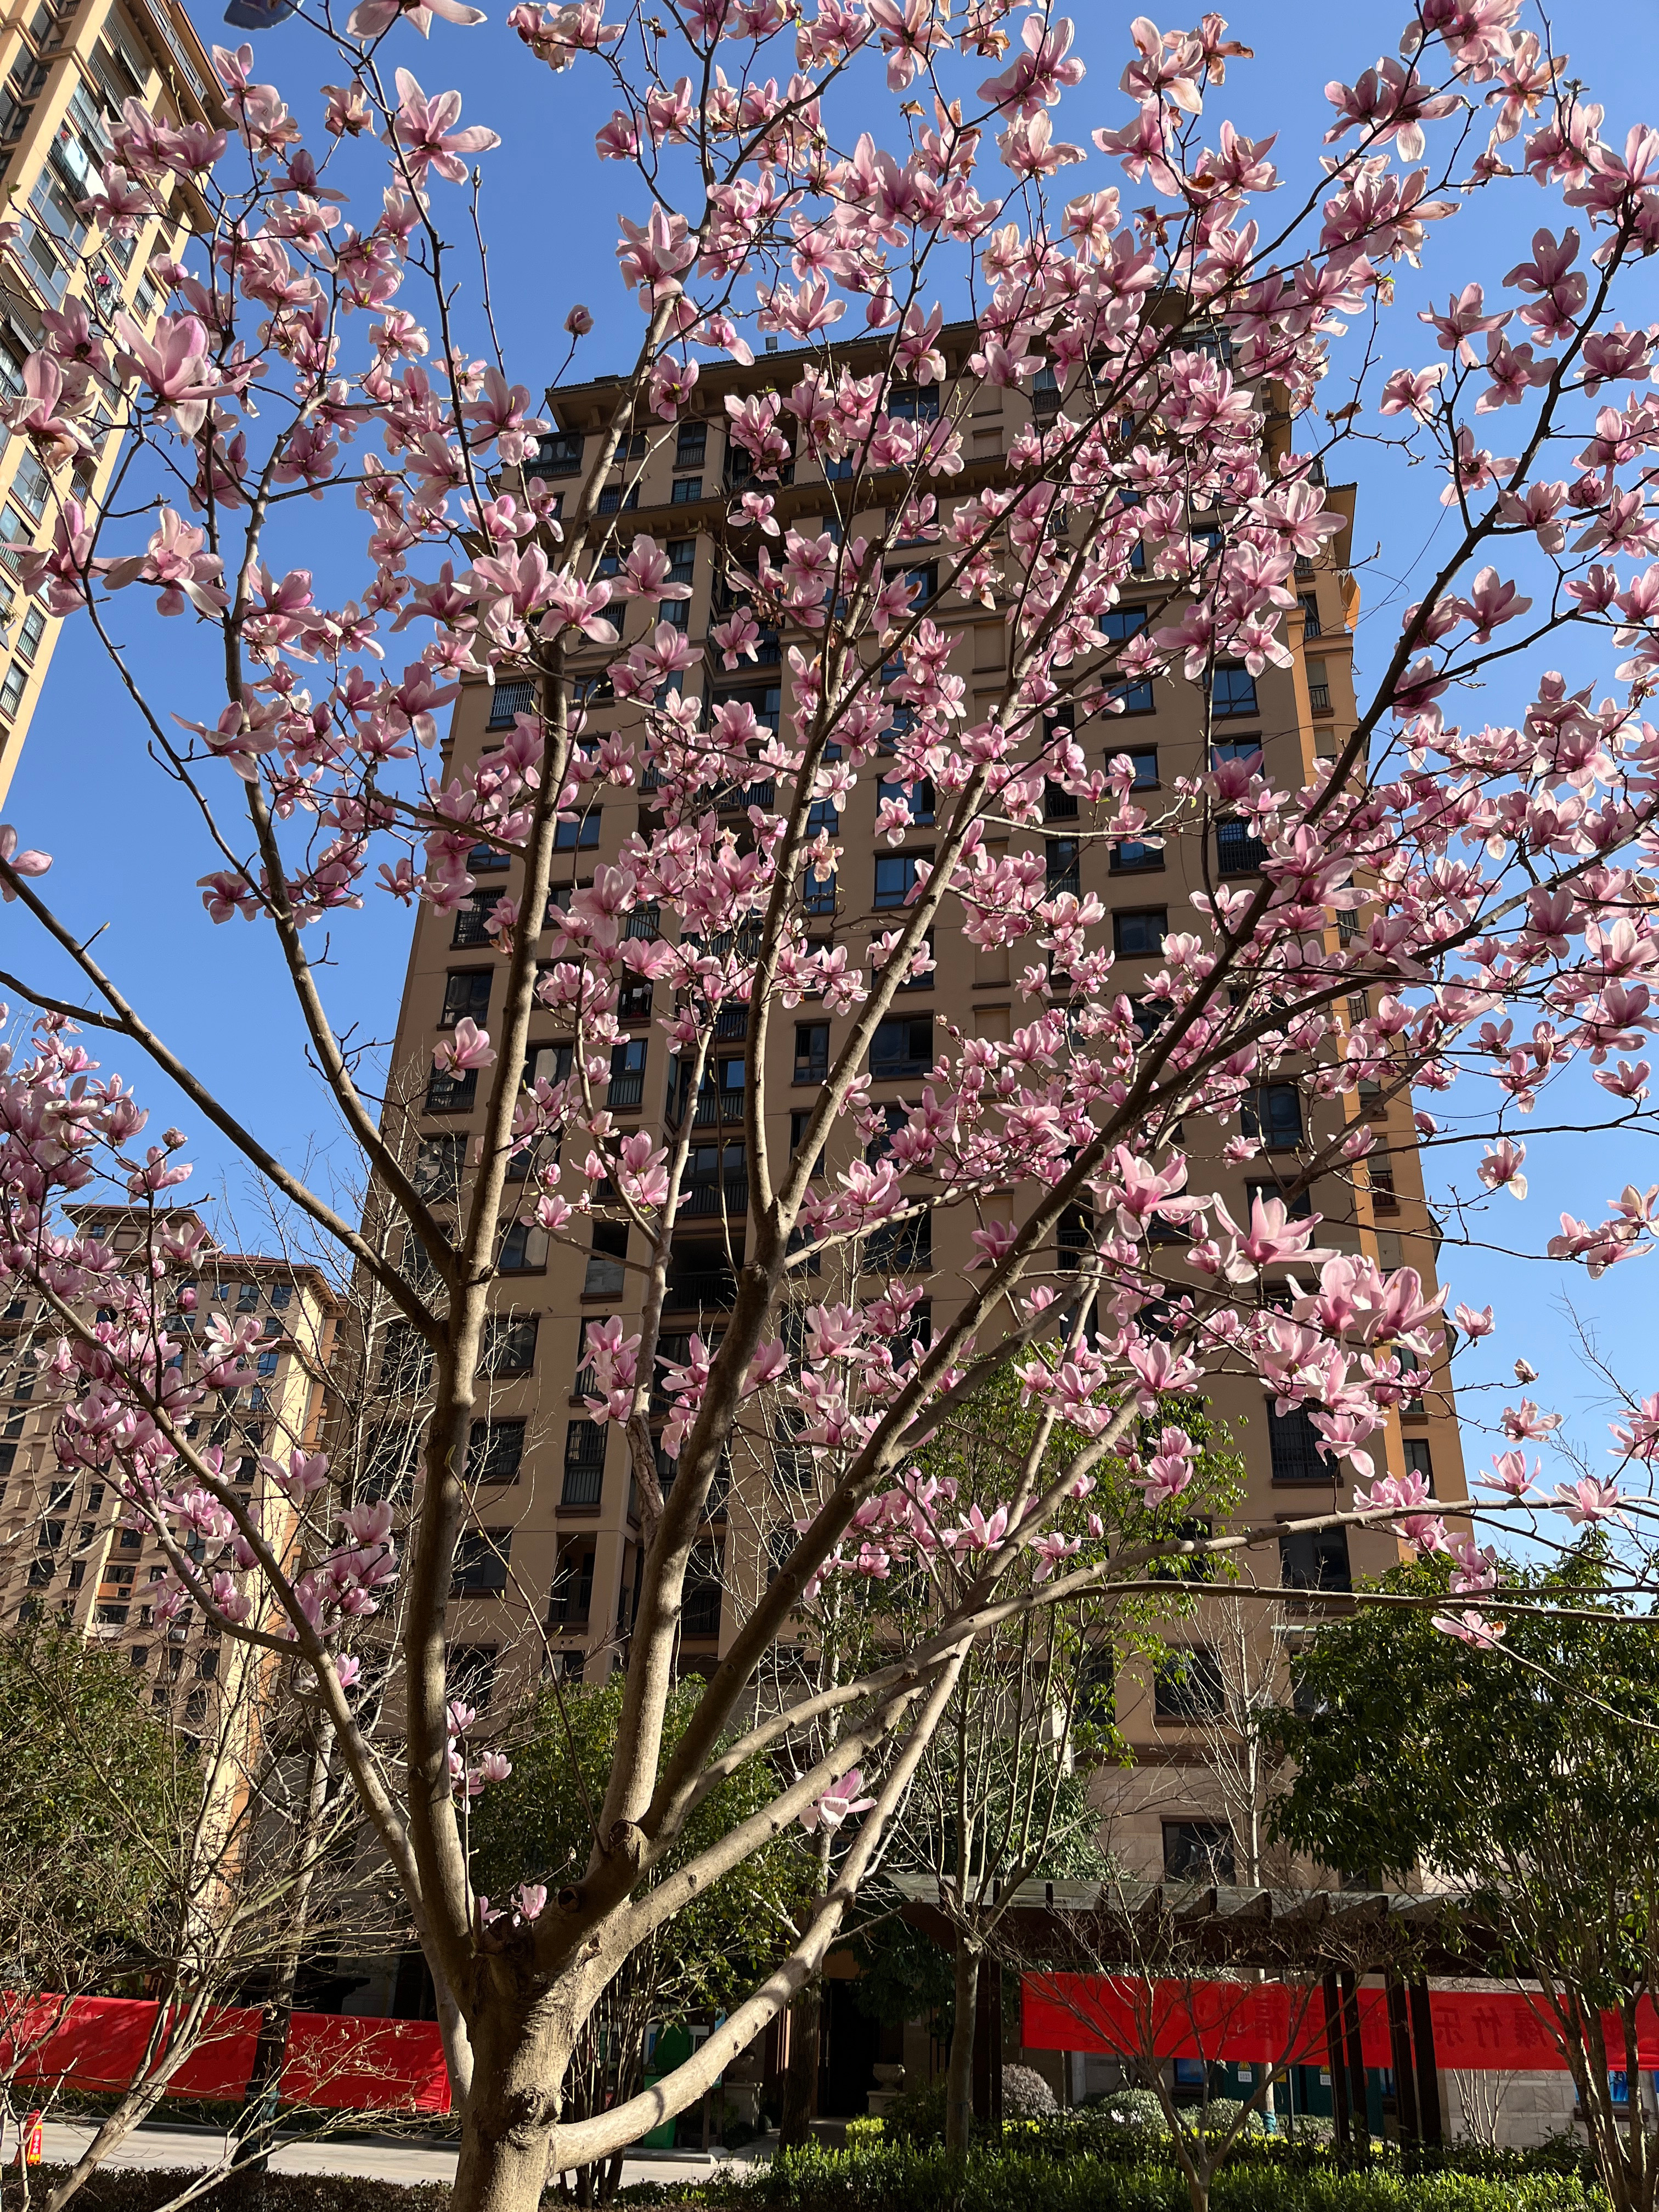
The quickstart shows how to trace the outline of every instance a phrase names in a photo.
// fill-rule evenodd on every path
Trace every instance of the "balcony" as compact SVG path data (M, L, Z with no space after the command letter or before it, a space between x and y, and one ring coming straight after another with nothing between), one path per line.
M1328 683L1310 683L1309 687L1310 705L1313 712L1316 714L1329 714L1332 710Z
M1216 833L1218 871L1224 877L1259 872L1269 854L1266 843L1252 834L1247 823L1233 821L1218 823Z

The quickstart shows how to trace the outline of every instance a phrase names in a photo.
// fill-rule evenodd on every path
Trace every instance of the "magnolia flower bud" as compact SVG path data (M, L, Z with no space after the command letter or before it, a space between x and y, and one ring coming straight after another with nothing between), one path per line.
M572 307L565 320L564 328L573 337L580 338L593 329L593 318L591 311L582 305L577 304Z

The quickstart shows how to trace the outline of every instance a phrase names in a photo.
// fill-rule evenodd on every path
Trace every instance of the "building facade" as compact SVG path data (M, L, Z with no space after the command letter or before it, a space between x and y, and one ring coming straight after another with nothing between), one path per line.
M82 207L101 187L111 131L126 99L137 100L150 114L176 125L216 120L219 106L210 61L183 6L172 0L7 0L0 42L0 213L18 232L0 251L0 398L21 393L23 362L41 345L42 314L78 300L106 337L123 312L149 335L166 304L166 288L149 271L152 258L176 252L195 212L188 184L177 180L167 213L140 221L131 240L105 233ZM101 402L83 427L95 443L92 455L50 477L24 438L0 440L0 804L3 800L40 694L60 623L15 582L15 551L50 542L59 501L73 496L92 513L101 504L120 447L110 408Z
M166 1623L155 1620L156 1587L167 1580L161 1547L149 1528L125 1526L114 1488L94 1474L60 1464L52 1447L55 1408L34 1370L58 1331L30 1297L17 1297L0 1315L0 1625L38 1616L64 1619L88 1638L125 1650L136 1675L149 1677L150 1702L187 1729L210 1722L221 1671L221 1635L190 1607ZM236 1487L279 1557L287 1554L296 1522L292 1504L259 1471L260 1455L284 1461L294 1448L316 1449L325 1419L325 1382L341 1312L340 1302L318 1270L285 1260L228 1252L204 1240L195 1278L168 1275L164 1283L172 1307L164 1322L187 1380L210 1317L255 1318L259 1330L253 1382L211 1393L185 1432L201 1445L220 1447ZM80 1224L135 1265L144 1243L141 1222L118 1208L84 1211Z
M456 1582L460 1635L486 1684L498 1664L598 1678L624 1660L639 1568L640 1518L623 1438L583 1406L585 1331L614 1311L631 1330L641 1298L625 1226L595 1219L587 1249L575 1254L523 1227L508 1235L495 1290L487 1409L475 1424L468 1465L475 1516ZM1330 493L1348 523L1322 560L1297 562L1289 668L1218 670L1207 740L1200 689L1169 680L1127 687L1123 714L1090 722L1083 738L1091 768L1127 751L1151 810L1206 754L1264 752L1270 780L1295 788L1352 732L1356 713L1351 658L1359 592L1349 569L1352 489ZM708 635L728 605L717 554L734 495L750 483L749 456L726 441L726 398L793 381L789 356L764 356L750 368L705 368L690 411L669 428L642 413L599 492L599 512L618 523L601 575L642 530L657 538L689 600L620 609L625 645L660 618L680 624L700 656L679 681L709 701L746 699L766 729L787 727L790 633L762 632L758 661L727 671ZM718 1335L720 1298L744 1249L748 1197L742 1136L745 1009L726 1012L701 1092L684 1097L647 982L625 988L605 1104L618 1127L662 1131L695 1116L688 1200L678 1224L663 1355L683 1358L691 1330ZM503 963L487 927L494 905L520 890L519 865L482 846L470 861L477 888L455 913L419 912L398 1030L395 1083L422 1187L441 1204L459 1194L486 1098L477 1079L432 1073L433 1051L464 1016L488 1027L500 1007ZM1121 1848L1172 1873L1227 1852L1221 1813L1206 1795L1199 1744L1220 1668L1200 1616L1182 1631L1194 1647L1185 1686L1125 1675L1103 1687L1146 1759L1139 1789L1116 1808ZM1132 848L1091 834L1088 806L1052 787L1040 832L1008 831L1008 848L1041 850L1049 887L1097 893L1109 912L1121 987L1133 994L1200 878L1191 838ZM802 1506L789 1439L759 1437L718 1488L687 1595L682 1665L704 1668L730 1641ZM1334 1101L1331 1113L1370 1122L1379 1144L1368 1171L1323 1177L1297 1205L1325 1218L1315 1242L1435 1276L1436 1247L1404 1084ZM1006 1039L1030 1018L1003 951L986 951L941 926L930 972L907 988L872 1052L872 1103L910 1105L951 1034ZM823 816L842 854L811 923L862 965L872 939L893 925L934 836L928 794L913 797L913 825L896 845L875 828L882 792L874 768ZM1289 1521L1352 1499L1345 1474L1318 1457L1305 1413L1278 1418L1257 1386L1218 1379L1211 1406L1248 1464L1247 1515ZM945 331L946 382L896 393L890 405L960 413L967 463L951 498L998 483L1018 430L1062 404L1051 376L1032 393L968 386L969 331ZM1279 1657L1359 1572L1379 1572L1397 1553L1385 1531L1285 1537L1248 1571L1287 1594L1261 1611ZM1245 1168L1222 1158L1230 1128L1190 1118L1183 1133L1194 1189L1219 1189L1237 1215L1297 1175L1308 1132L1297 1086L1274 1083L1258 1094L1253 1117L1262 1149ZM769 1142L787 1156L851 1021L811 1000L771 1023ZM1374 1443L1379 1471L1424 1473L1449 1504L1466 1495L1449 1383L1443 1372ZM606 379L548 393L556 426L527 466L572 508L595 463L620 387ZM637 793L610 789L560 830L553 902L562 904L653 821L649 772ZM960 1291L975 1218L966 1208L924 1219L903 1250L884 1255L921 1293L913 1325L945 1317ZM780 523L853 536L882 530L887 514L803 456L773 490ZM929 609L951 635L971 725L1003 692L1007 647L1003 621L950 594ZM487 757L532 703L529 684L465 684L443 751L452 770ZM404 1347L390 1339L380 1362L384 1460L409 1471L418 1431ZM637 727L638 709L612 701L601 672L617 648L586 647L572 660L592 735ZM1222 877L1249 882L1262 854L1239 825L1223 825L1212 859ZM1132 574L1108 623L1130 636L1170 586ZM562 1078L569 1063L550 1018L525 1075ZM902 556L933 601L939 550L925 544ZM832 1175L860 1150L850 1121L826 1149ZM735 829L749 803L772 804L766 785L726 793ZM1054 1265L1063 1271L1086 1224L1062 1222ZM636 933L676 926L648 913L632 919ZM1276 416L1267 435L1285 447L1290 425Z

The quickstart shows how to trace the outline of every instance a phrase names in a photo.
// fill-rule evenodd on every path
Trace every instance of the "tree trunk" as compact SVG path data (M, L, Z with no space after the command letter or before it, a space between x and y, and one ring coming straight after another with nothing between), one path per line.
M981 1958L964 1936L957 1934L954 1956L954 2014L946 2077L945 2114L945 2146L948 2150L965 2154L972 2140L972 2103L973 2060Z
M483 1992L471 2026L474 2063L471 2091L461 2111L462 2130L451 2212L537 2212L548 2175L562 2087L570 2056L569 2044L501 1992Z
M784 2082L780 2138L781 2148L799 2148L809 2140L819 2067L822 1995L820 1977L815 1975L793 1999L789 2010L789 2049Z

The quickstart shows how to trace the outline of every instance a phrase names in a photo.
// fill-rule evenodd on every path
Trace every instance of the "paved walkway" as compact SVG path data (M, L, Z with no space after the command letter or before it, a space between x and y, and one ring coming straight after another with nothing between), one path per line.
M458 2154L453 2143L414 2136L405 2139L387 2136L355 2136L341 2134L313 2139L280 2141L270 2160L272 2172L352 2174L404 2184L453 2182ZM198 2169L216 2163L222 2154L223 2137L213 2130L161 2127L139 2128L106 2159L108 2166L160 2169ZM623 2185L646 2181L707 2181L718 2160L701 2154L665 2152L630 2156L624 2163ZM43 2129L43 2155L49 2164L72 2164L94 2132L88 2124L49 2121ZM755 2152L734 2155L732 2164L755 2163ZM4 2153L14 2156L15 2145L8 2142ZM770 2148L756 2147L763 2156Z

